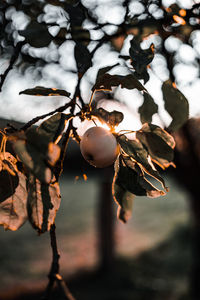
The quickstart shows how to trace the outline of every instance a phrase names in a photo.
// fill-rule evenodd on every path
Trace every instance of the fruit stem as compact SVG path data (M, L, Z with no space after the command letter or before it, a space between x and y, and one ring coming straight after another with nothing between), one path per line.
M91 104L96 90L94 90L91 95L90 100L88 105L89 105L90 108L91 106Z

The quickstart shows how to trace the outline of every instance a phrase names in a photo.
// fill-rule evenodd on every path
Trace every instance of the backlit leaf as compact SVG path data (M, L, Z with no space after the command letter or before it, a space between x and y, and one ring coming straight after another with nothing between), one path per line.
M37 129L37 131L39 134L48 138L49 142L53 142L57 143L62 134L69 119L73 117L73 115L72 114L56 113L56 114L52 116L43 122Z
M46 88L41 86L37 86L31 89L27 89L19 93L20 95L22 94L38 96L62 96L69 97L70 95L70 93L65 90L58 89L54 88Z
M168 80L164 82L162 86L163 98L165 102L165 108L172 118L172 121L168 128L170 130L178 130L187 120L189 116L189 106L188 101L184 95L176 88L170 80Z
M151 161L149 154L140 141L136 139L137 140L130 140L124 135L120 135L117 139L120 145L123 150L123 152L135 162L138 164L141 170L149 175L154 178L161 183L163 187L167 190L165 183L163 179L155 168ZM132 169L135 169L135 165L134 168Z
M117 184L113 183L113 185L112 190L114 199L117 203L119 205L118 210L118 218L125 223L131 218L132 213L132 209L133 205L134 195L128 191L125 190Z
M48 185L40 182L31 174L28 179L27 189L28 191L28 200L27 204L28 214L29 220L33 227L40 233L50 230L51 225L53 224L55 220L56 214L59 208L61 199L59 187L58 183L56 182L53 184Z
M174 156L174 152L173 150L175 146L175 142L172 136L158 126L151 124L149 124L145 123L141 129L141 130L137 131L136 134L137 139L139 139L142 144L146 147L150 155L152 160L156 163L162 168L165 169L165 168L170 166L170 165L174 166L173 161Z
M123 121L124 117L123 113L119 112L120 111L115 111L109 112L103 108L98 108L100 109L95 110L93 114L99 118L101 120L102 120L112 127L116 126L121 122Z
M18 171L16 173L16 166L13 165L17 163L15 159L10 153L9 156L15 163L13 163L7 160L8 167L13 170L14 175L12 175L6 170L2 170L0 173L0 225L3 225L5 229L14 230L12 231L19 229L24 223L27 219L27 212L26 208L27 198L26 183L26 179L25 175Z
M116 169L114 179L114 183L126 191L126 190L133 194L140 196L146 196L155 198L166 194L164 191L158 189L151 184L144 176L144 174L138 164L132 160L128 156L120 155L118 161L116 161L116 165L118 162L118 166Z
M137 89L140 91L146 90L145 88L133 74L125 75L126 76L118 75L111 75L107 73L98 78L98 76L96 82L92 89L93 91L98 90L105 90L112 91L112 87L119 86L121 86L121 88L134 89L136 88Z
M154 101L150 94L146 93L144 93L144 100L143 104L139 107L138 111L140 115L140 119L142 123L151 123L152 121L152 116L156 113L158 112L158 106Z
M28 171L35 175L41 182L50 183L53 175L51 170L47 165L45 162L45 156L33 146L27 143L27 141L18 139L17 141L13 142L13 148L15 152L21 161L26 167Z

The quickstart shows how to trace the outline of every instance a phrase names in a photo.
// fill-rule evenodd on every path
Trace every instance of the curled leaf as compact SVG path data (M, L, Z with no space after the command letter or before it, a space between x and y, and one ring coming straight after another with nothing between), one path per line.
M134 199L134 195L128 191L125 190L114 182L113 184L112 191L114 199L117 203L119 205L118 210L118 218L125 223L131 218L132 212L133 203Z
M141 129L142 130L137 131L136 134L137 139L147 148L152 160L160 166L160 167L164 169L170 166L170 165L174 166L173 160L174 156L174 152L173 150L175 146L175 142L172 136L164 130L158 126L152 124L148 124L146 122Z
M142 172L147 174L154 178L159 182L160 182L165 190L168 191L167 187L165 185L164 179L161 177L159 173L155 168L152 162L149 154L140 141L136 139L137 140L130 140L124 135L120 135L117 139L123 151L127 156L129 159L130 157L132 162L133 161L137 163ZM135 165L134 168L132 169L135 169Z
M126 156L120 154L119 159L119 166L117 171L115 175L115 183L125 190L126 190L134 194L139 196L158 197L166 194L164 191L158 189L149 182L145 177L143 172L136 162L135 162L130 158Z
M12 174L6 170L2 170L0 173L0 225L3 225L5 229L8 229L13 231L19 229L23 225L27 218L27 212L26 208L27 198L26 183L26 179L25 175L17 170L16 163L16 159L9 153L10 162L12 159L12 164L7 160L9 167L14 173Z

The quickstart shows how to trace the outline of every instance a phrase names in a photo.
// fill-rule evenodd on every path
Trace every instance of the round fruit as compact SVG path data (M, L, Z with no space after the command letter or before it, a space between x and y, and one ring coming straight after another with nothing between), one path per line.
M80 149L82 154L86 161L87 161L92 165L99 168L103 168L112 165L112 164L116 159L119 153L119 146L116 139L112 133L105 129L101 127L90 127L84 134L81 140L80 145Z

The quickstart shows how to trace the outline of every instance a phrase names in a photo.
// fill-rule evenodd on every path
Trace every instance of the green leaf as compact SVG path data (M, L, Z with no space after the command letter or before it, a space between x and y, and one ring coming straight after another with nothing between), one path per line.
M26 205L27 201L26 180L25 175L18 171L16 171L16 160L9 152L9 158L4 159L3 164L7 164L9 167L9 169L13 171L13 175L5 168L1 169L0 176L0 225L3 225L5 229L8 229L14 231L20 228L24 224L27 219L27 214Z
M37 86L31 89L27 89L19 93L20 95L22 94L38 96L64 96L69 97L70 95L70 93L64 90L53 88L46 88L41 86Z
M36 21L31 21L24 30L19 30L18 33L24 37L25 37L26 42L30 44L33 47L39 48L43 47L47 47L53 39L53 38L49 32L47 26L48 25L41 24Z
M139 140L130 140L124 135L120 135L120 136L116 138L120 145L123 150L123 152L135 162L138 164L141 170L149 175L154 178L162 184L166 191L168 190L163 179L155 168L151 161L150 157L148 153ZM135 171L135 166L133 168Z
M162 86L163 98L165 102L165 108L172 118L172 121L168 128L170 130L178 130L187 120L189 116L189 106L188 101L184 95L175 87L174 87L172 81L168 80L164 82Z
M158 112L158 106L154 101L154 100L151 96L151 95L145 92L144 93L144 100L143 104L139 107L138 111L140 115L141 122L144 123L151 123L152 121L152 116L156 113Z
M151 124L149 124L145 123L141 129L141 130L137 131L136 134L136 138L139 139L142 144L147 148L148 152L150 155L152 160L156 163L162 168L165 169L165 168L170 166L170 165L174 166L173 160L174 156L174 152L173 150L175 146L175 142L172 136L169 134L164 130L158 126Z
M121 187L115 183L113 185L113 191L112 189L114 199L117 203L119 207L118 208L118 218L125 223L131 218L132 213L132 209L133 205L134 195L128 191L125 190Z
M48 185L40 182L32 175L30 175L27 182L28 198L27 202L28 216L29 220L32 225L39 233L43 233L50 230L51 225L53 224L55 220L56 214L59 208L61 199L60 193L59 186L57 182L53 184Z
M129 51L129 53L131 57L131 63L134 68L136 72L134 73L137 78L140 79L144 79L144 83L145 83L149 80L149 76L147 70L147 66L150 64L154 57L154 46L152 43L148 49L144 49L144 51L140 46L139 40L138 42L136 38L133 38L131 41L131 45Z
M134 89L136 88L137 89L140 91L146 90L145 88L133 74L125 75L126 76L118 75L111 75L107 73L98 78L98 76L95 84L92 88L92 91L99 90L105 90L112 91L112 87L119 86L121 86L121 88Z

